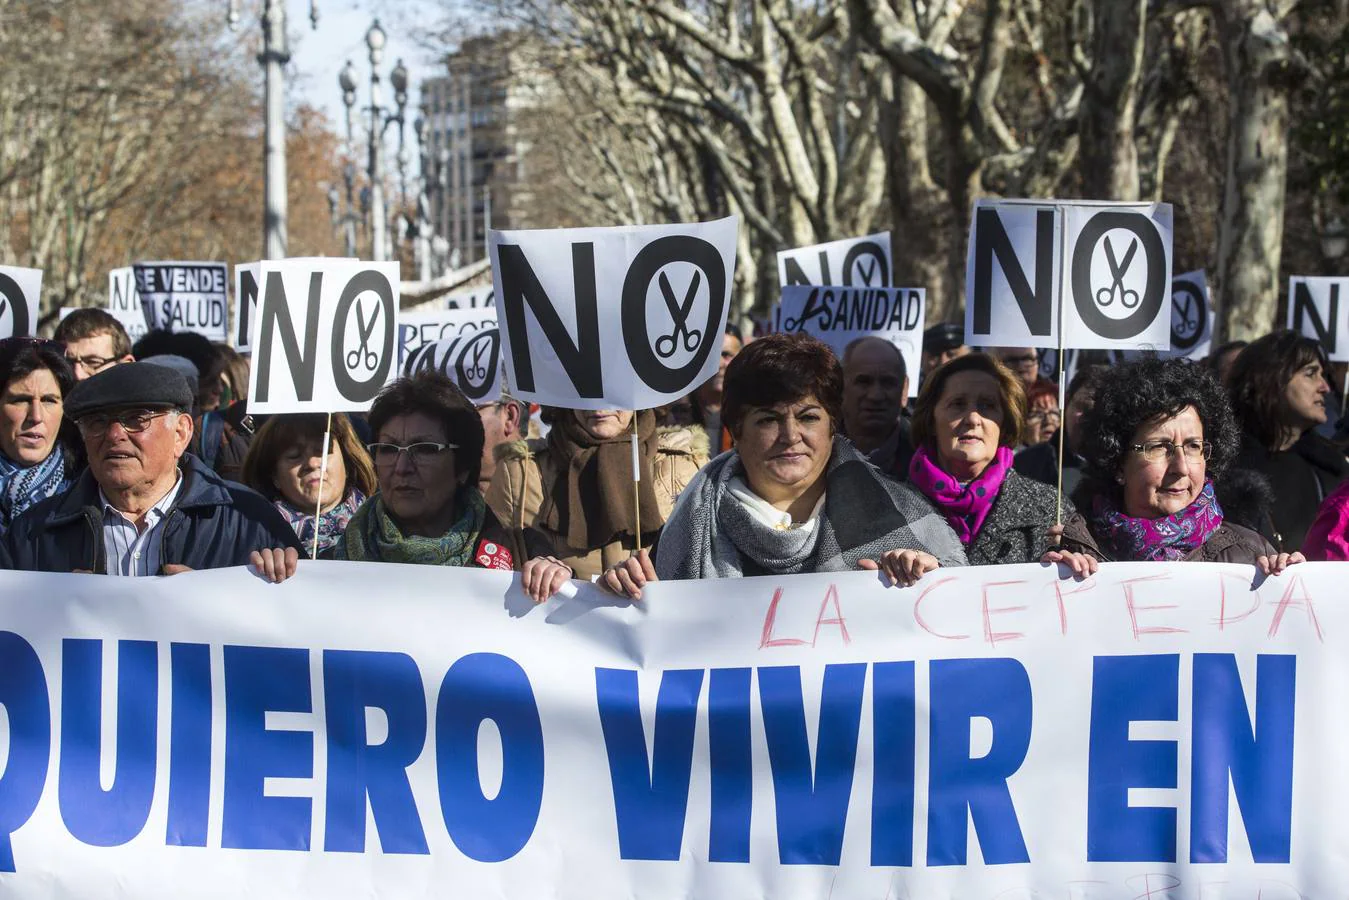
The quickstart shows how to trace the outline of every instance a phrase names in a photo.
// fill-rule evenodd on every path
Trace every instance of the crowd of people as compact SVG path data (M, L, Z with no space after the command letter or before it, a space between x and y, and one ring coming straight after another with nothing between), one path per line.
M921 371L910 373L896 345L874 336L853 341L839 359L824 343L803 334L773 334L750 340L728 327L717 374L678 403L656 410L538 410L510 396L476 407L448 378L428 369L390 383L366 415L249 415L247 405L248 360L191 333L151 332L133 346L119 322L105 311L83 308L63 319L54 340L14 337L0 343L0 568L147 577L246 564L273 583L295 574L303 556L521 571L524 592L540 603L577 578L635 599L654 581L874 569L889 583L907 586L938 567L1024 563L1057 565L1062 577L1087 577L1104 561L1189 560L1253 564L1268 575L1305 560L1349 560L1349 441L1329 379L1343 383L1316 342L1289 331L1219 347L1204 361L1144 358L1108 367L1082 353L1059 410L1059 391L1033 348L970 348L957 324L935 324L924 333ZM640 477L633 479L632 433Z

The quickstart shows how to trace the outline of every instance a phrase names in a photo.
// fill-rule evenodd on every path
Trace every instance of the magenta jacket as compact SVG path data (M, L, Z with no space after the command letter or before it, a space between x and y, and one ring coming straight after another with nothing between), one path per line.
M1303 544L1302 551L1309 561L1340 561L1349 560L1349 481L1346 481L1329 494L1323 502Z

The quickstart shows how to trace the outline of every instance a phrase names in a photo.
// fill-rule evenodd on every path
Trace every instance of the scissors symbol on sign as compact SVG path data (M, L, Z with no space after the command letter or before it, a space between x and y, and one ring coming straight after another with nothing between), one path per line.
M349 352L346 357L347 369L354 369L361 365L363 353L364 367L373 370L378 366L378 355L370 348L369 343L378 317L379 307L377 303L368 326L363 313L363 307L358 301L356 305L358 324L359 347Z
M1112 282L1110 286L1099 289L1096 293L1096 303L1103 308L1110 306L1114 300L1116 291L1118 291L1122 305L1127 309L1132 309L1138 306L1141 299L1138 292L1127 288L1124 283L1124 277L1130 266L1138 245L1137 239L1132 240L1121 265L1117 260L1111 243L1108 236L1105 240L1107 261L1111 272Z
M488 347L480 341L469 348L472 352L472 359L468 366L463 370L465 377L474 382L479 382L485 380L487 376L487 370L481 363L481 359Z
M685 350L689 352L696 351L702 338L701 330L688 328L688 321L701 279L701 272L696 270L682 303L676 301L675 293L669 280L663 271L659 277L659 287L666 306L671 315L674 326L673 333L656 338L655 347L657 355L664 359L672 357L677 351L681 335Z
M1176 330L1180 333L1188 334L1198 330L1199 324L1193 308L1197 305L1191 296L1181 295L1174 309L1179 316L1179 326Z

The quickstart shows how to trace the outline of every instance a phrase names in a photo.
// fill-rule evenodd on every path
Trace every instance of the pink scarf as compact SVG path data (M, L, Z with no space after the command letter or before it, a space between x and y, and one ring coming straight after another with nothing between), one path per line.
M909 481L931 500L939 512L943 514L963 545L969 546L977 535L988 515L1013 462L1013 453L1008 447L999 447L993 461L968 485L962 486L957 479L941 468L925 446L914 451L909 470Z

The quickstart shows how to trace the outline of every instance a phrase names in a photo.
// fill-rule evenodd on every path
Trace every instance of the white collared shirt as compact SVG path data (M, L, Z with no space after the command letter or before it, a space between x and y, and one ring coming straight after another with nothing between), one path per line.
M107 574L119 576L147 576L159 574L162 563L163 522L176 500L184 480L180 470L175 485L147 511L139 526L122 512L114 507L100 488L99 495L103 511L103 536L105 548Z
M775 530L813 530L818 522L825 500L825 493L820 497L808 518L802 522L795 522L789 512L779 510L752 491L747 482L739 476L733 476L728 479L726 489L731 496L738 501L762 524Z

